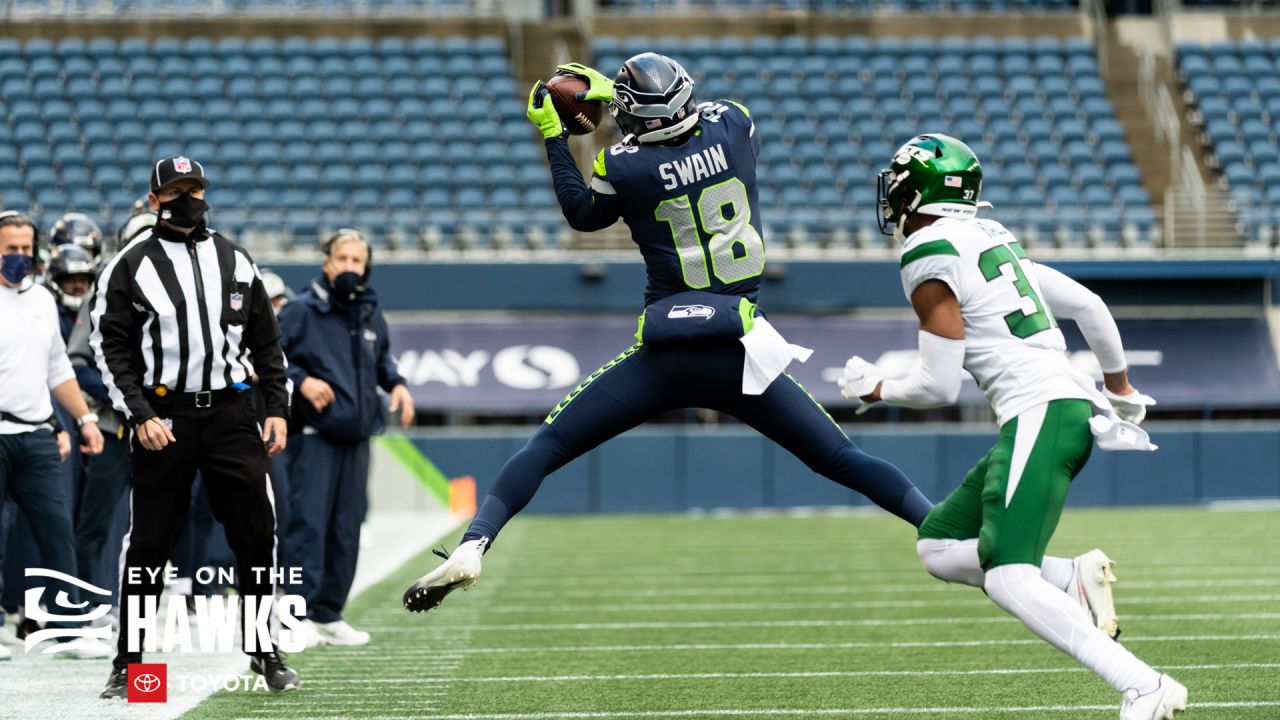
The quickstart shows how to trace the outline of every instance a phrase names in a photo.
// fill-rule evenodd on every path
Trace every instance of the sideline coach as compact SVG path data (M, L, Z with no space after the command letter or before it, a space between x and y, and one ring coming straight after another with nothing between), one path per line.
M256 267L243 249L206 226L204 194L208 184L200 164L182 156L158 161L152 170L149 201L159 221L117 256L100 276L91 309L91 342L111 400L133 429L130 529L124 540L121 626L113 672L101 697L123 697L127 690L127 664L141 662L141 652L128 652L129 613L123 610L125 598L160 596L162 572L186 521L195 473L202 473L214 515L223 526L237 561L236 579L241 597L258 596L259 603L271 601L273 588L269 573L275 564L274 503L268 478L268 457L285 448L290 393L277 323ZM263 674L271 691L296 689L299 678L273 649L251 654L250 670ZM255 372L268 415L260 432L249 383ZM130 573L143 582L129 583Z

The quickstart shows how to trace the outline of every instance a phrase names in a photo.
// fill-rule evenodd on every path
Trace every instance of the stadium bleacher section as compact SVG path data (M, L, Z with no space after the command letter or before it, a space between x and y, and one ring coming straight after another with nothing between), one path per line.
M312 244L317 234L354 224L378 239L404 243L482 243L562 237L563 231L540 148L524 116L523 96L514 81L503 41L495 37L371 38L256 37L125 39L0 40L0 90L5 100L0 145L14 149L0 155L0 201L4 207L28 210L45 223L68 208L84 211L110 224L145 193L149 167L160 156L182 152L204 163L214 184L210 197L215 225L238 237L255 229Z
M782 228L789 243L870 246L885 245L874 220L875 174L910 133L944 131L967 141L985 164L984 198L994 203L993 215L1017 231L1028 245L1071 247L1150 246L1158 242L1159 230L1124 133L1103 86L1092 45L1081 38L931 38L759 36L751 38L597 38L593 48L600 68L617 68L628 55L653 48L683 61L699 85L696 91L702 99L728 98L743 102L754 112L762 138L761 197L774 238Z
M5 101L0 143L14 150L0 156L0 205L32 212L43 224L67 209L84 210L110 226L143 193L150 162L166 154L182 152L204 162L215 185L210 197L215 225L257 249L312 245L316 237L344 226L359 226L380 242L407 247L567 246L571 238L556 207L539 144L524 118L523 92L515 83L504 42L496 37L229 38L84 38L0 40L0 89ZM762 197L770 240L797 246L885 247L873 210L875 172L910 132L943 130L969 141L987 166L984 197L1029 246L1148 247L1159 243L1159 227L1101 80L1092 46L1086 39L1030 38L707 37L596 39L591 49L598 65L609 74L631 53L654 49L680 59L697 77L701 99L740 99L755 112L762 137ZM488 107L488 123L466 115L479 107Z
M1280 126L1280 41L1244 40L1179 44L1176 53L1179 74L1193 124L1200 132L1213 165L1220 171L1220 181L1229 192L1240 218L1242 234L1254 245L1272 245L1280 231L1280 146L1276 143Z
M9 0L0 5L0 17L25 18L70 17L108 17L131 16L143 17L204 16L284 17L345 15L364 17L474 14L487 10L492 13L497 3L472 0L209 0L199 3L181 2L177 0Z

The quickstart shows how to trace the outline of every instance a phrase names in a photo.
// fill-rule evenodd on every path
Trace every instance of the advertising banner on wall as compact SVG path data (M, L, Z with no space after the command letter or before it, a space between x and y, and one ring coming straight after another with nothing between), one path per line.
M551 408L585 376L634 343L635 318L613 316L544 316L464 321L405 319L391 316L392 349L420 408L492 412L537 412ZM1133 382L1167 408L1280 406L1280 374L1267 323L1261 318L1120 321ZM834 382L847 357L856 353L880 365L891 376L905 374L916 360L917 326L912 320L838 316L771 316L772 323L792 342L815 350L806 364L793 364L789 371L823 404L847 406ZM1072 323L1065 323L1070 359L1081 369L1101 377L1094 357ZM967 375L959 402L972 404L985 401L975 383Z

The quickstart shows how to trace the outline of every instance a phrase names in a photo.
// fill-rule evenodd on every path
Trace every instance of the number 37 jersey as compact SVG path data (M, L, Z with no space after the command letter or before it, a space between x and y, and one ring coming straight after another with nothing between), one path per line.
M1074 398L1090 400L1093 381L1072 368L1067 358L1065 340L1035 277L1035 267L1012 234L998 222L986 219L941 219L912 234L903 249L900 264L903 286L908 298L926 280L940 280L948 285L959 301L965 330L965 369L973 375L996 413L1000 425L1039 404L1055 399Z
M748 109L727 100L698 106L701 118L694 135L679 145L653 144L618 144L600 151L594 163L591 189L599 194L616 195L622 216L645 260L648 278L645 303L691 289L756 298L765 258L756 179L756 160L760 145Z

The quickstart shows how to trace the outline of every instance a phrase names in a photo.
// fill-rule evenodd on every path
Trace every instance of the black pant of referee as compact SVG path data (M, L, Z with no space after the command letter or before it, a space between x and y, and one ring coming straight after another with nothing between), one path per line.
M187 520L196 470L203 476L213 514L224 527L228 541L236 557L236 586L241 597L257 596L260 601L269 601L275 591L269 574L275 563L275 523L274 500L268 476L269 460L261 438L252 391L227 389L212 392L186 393L167 392L163 397L149 391L151 407L169 424L176 440L158 451L143 450L135 434L132 459L132 523L126 539L122 597L135 596L141 604L146 596L160 596L163 584L163 572ZM128 651L129 613L122 610L116 667L142 661L140 653Z
M102 699L122 698L128 694L128 664L140 661L142 644L129 648L131 601L135 616L145 617L146 599L160 595L164 570L186 519L195 473L201 472L215 517L223 524L237 562L237 583L244 608L253 597L270 608L275 552L275 518L267 458L285 448L290 394L278 326L259 272L246 251L207 226L204 167L188 157L170 157L153 166L149 202L158 219L155 227L143 231L103 270L89 304L90 342L111 401L132 428L131 526L124 542L119 650ZM244 637L252 671L263 674L269 689L278 692L298 688L299 678L273 646L258 647L258 632ZM252 393L261 393L266 414L259 429Z

